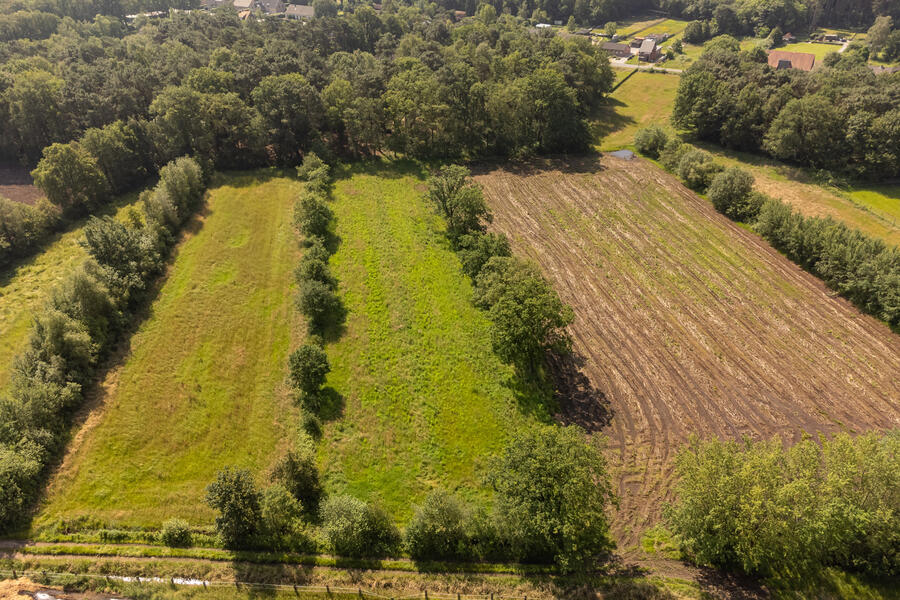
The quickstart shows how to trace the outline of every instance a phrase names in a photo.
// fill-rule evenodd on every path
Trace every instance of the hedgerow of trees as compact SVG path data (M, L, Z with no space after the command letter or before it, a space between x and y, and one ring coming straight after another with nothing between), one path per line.
M527 373L534 373L539 369L547 352L568 353L571 349L571 340L565 329L574 319L572 310L560 300L558 294L533 265L511 256L509 244L505 236L486 232L486 225L492 218L481 189L471 178L468 169L458 165L447 165L429 178L427 197L447 223L447 235L461 259L465 271L475 282L474 304L487 312L491 322L491 339L494 350L501 359Z
M664 168L676 174L689 186L701 193L705 192L716 209L733 220L751 224L758 233L794 262L820 278L830 287L867 312L896 328L900 327L900 249L849 227L831 218L805 217L788 204L753 190L753 175L737 167L725 168L714 162L709 154L666 134L654 126L650 131L639 131L635 138L635 147L652 157L655 152Z
M105 355L120 337L134 311L143 299L153 278L160 273L179 228L195 211L204 193L206 176L197 162L189 158L178 158L161 170L159 185L142 195L144 211L133 211L124 223L111 218L93 218L85 228L84 246L90 258L53 290L45 307L36 315L26 348L14 361L9 391L0 399L0 530L7 530L22 523L41 486L47 469L63 447L68 429L68 416L81 404L84 387Z
M775 576L800 577L819 572L828 565L879 576L900 575L900 430L881 435L870 432L854 438L842 433L830 440L805 440L786 448L779 438L762 442L702 441L695 439L679 453L675 465L679 481L675 488L676 500L665 516L688 556L699 563L768 577Z
M724 36L709 42L702 56L682 74L672 115L673 124L699 138L744 151L763 152L784 161L853 178L882 179L900 176L900 79L894 76L877 76L867 67L865 57L855 51L827 58L823 66L810 72L793 69L774 70L767 65L765 52L757 48L741 52L734 38Z

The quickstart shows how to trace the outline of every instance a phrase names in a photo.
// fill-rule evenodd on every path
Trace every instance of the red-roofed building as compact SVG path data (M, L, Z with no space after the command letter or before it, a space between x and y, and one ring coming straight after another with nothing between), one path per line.
M811 71L815 63L815 55L810 53L793 52L778 50L769 51L768 58L768 65L774 69L797 69L805 71Z

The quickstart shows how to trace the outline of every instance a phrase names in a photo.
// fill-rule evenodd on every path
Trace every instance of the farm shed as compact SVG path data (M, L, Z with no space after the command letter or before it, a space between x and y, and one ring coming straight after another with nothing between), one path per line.
M620 57L627 57L631 56L631 50L629 45L611 42L605 42L601 45L601 49L609 53L610 55Z
M639 56L640 60L648 62L653 62L657 60L660 55L656 40L648 37L644 40L639 49Z
M286 18L299 20L304 19L312 19L314 16L314 10L312 6L292 4L286 7L285 14Z

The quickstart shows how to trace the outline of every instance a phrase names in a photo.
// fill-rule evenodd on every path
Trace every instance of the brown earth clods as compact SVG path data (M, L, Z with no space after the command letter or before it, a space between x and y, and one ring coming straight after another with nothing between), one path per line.
M806 434L856 433L900 426L900 338L878 321L863 314L769 246L765 240L735 225L672 177L647 161L607 158L547 162L516 170L489 170L476 175L495 217L492 228L509 236L515 253L535 261L576 314L571 330L576 359L559 365L562 387L560 418L608 435L611 466L617 478L621 505L613 526L622 550L634 545L645 529L659 519L665 501L672 499L674 455L691 434L728 438L781 436L790 443Z
M5 163L0 163L0 197L4 197L10 200L26 204L33 205L44 195L34 184L29 172L26 168L17 164Z

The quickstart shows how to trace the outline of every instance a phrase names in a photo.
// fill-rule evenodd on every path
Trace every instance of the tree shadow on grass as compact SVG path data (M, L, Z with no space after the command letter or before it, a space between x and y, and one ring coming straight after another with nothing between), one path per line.
M321 389L319 393L319 407L317 414L322 422L328 422L336 420L343 416L345 401L344 397L330 385Z

